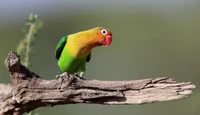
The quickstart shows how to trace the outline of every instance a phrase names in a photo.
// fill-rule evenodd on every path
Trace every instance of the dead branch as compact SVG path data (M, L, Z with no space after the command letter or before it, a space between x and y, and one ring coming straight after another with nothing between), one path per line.
M152 78L140 80L124 81L110 81L88 80L83 80L75 76L65 73L59 76L59 78L54 80L46 80L42 79L37 75L29 70L24 66L20 62L20 56L15 53L16 52L11 51L5 61L5 65L10 73L13 85L9 84L0 84L0 103L1 101L0 110L0 114L5 115L20 115L24 113L35 109L39 107L50 106L65 104L83 103L107 104L111 105L114 104L122 105L127 104L140 104L156 102L166 101L183 98L187 96L192 93L192 89L196 86L190 82L186 82L178 83L170 78L165 77L161 78Z

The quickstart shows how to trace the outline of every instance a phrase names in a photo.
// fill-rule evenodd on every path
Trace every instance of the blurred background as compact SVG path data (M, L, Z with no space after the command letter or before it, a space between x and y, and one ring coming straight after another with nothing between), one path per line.
M165 102L141 105L103 105L81 104L57 106L50 108L41 108L37 109L40 115L83 115L133 115L199 115L200 111L200 88L197 87L200 83L200 0L70 0L16 0L2 0L0 4L0 83L10 83L9 74L4 65L4 61L10 51L15 50L20 40L24 38L24 34L22 31L26 19L30 13L38 14L40 19L44 21L44 27L39 33L34 46L34 54L30 56L31 62L30 69L46 79L54 79L56 74L60 74L54 54L57 43L65 35L92 28L98 26L102 26L111 30L113 34L113 43L108 47L100 47L93 50L93 55L91 61L87 65L86 79L113 80L130 80L168 76L179 82L190 81L197 85L193 95L183 99Z

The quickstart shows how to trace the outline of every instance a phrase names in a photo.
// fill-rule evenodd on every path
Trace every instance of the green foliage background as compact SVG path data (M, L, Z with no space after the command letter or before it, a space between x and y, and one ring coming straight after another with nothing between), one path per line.
M114 80L121 80L140 79L152 77L159 77L164 76L171 77L180 82L185 81L192 81L197 87L194 91L194 94L189 97L184 99L166 102L142 105L122 105L118 106L77 104L73 105L56 106L52 108L41 108L37 110L42 115L53 115L57 114L62 115L80 115L84 114L89 115L122 115L120 114L129 115L199 115L200 111L200 90L199 86L200 82L200 1L196 0L147 0L143 0L143 2L127 0L110 0L106 1L84 0L65 1L59 0L55 1L51 0L42 0L44 1L34 0L30 1L22 0L14 1L9 0L0 2L0 77L0 83L10 83L9 75L3 63L8 53L16 48L19 42L24 36L23 30L25 19L30 13L36 13L44 23L44 27L36 37L35 44L33 48L35 52L30 57L31 64L29 68L46 79L54 79L56 74L60 74L54 54L57 43L64 35L99 26L107 27L113 32L113 43L108 47L101 47L94 49L92 60L87 66L87 71L86 75L87 79Z

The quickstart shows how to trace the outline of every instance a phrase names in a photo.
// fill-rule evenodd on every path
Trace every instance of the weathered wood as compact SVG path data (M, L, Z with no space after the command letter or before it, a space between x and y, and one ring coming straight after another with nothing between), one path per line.
M1 104L0 109L0 114L7 115L20 115L26 112L33 110L38 107L59 105L64 104L84 103L107 104L140 104L172 100L186 97L192 93L192 89L196 86L190 82L177 83L173 79L165 77L161 78L152 78L140 80L122 81L110 81L88 80L84 80L72 75L65 73L59 76L59 78L54 80L46 80L39 78L39 76L29 70L24 66L20 62L20 57L14 52L10 52L5 62L5 64L10 74L13 84L14 85L6 84L0 84L0 100Z

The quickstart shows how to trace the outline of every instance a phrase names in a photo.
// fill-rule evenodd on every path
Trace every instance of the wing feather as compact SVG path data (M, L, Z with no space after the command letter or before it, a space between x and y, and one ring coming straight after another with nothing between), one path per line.
M59 42L56 47L55 56L58 61L60 57L65 45L67 42L68 36L64 36Z

